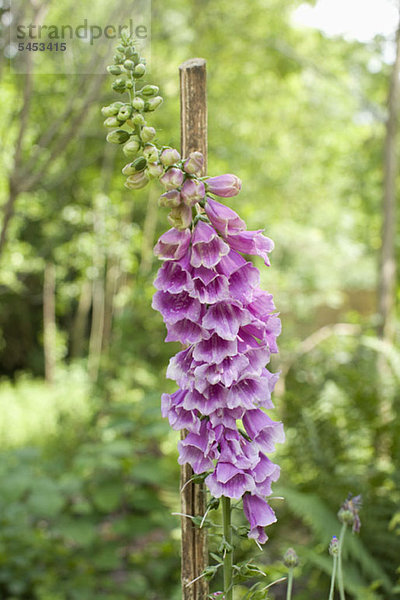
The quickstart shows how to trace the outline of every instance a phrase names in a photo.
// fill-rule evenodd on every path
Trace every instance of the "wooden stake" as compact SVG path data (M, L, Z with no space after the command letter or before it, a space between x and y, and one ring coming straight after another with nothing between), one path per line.
M206 60L199 58L194 58L183 63L180 67L181 131L181 151L183 157L187 157L190 152L199 151L203 153L205 160L202 175L206 175L207 165L207 108L206 85ZM205 578L201 578L191 585L186 585L201 575L208 563L207 539L205 529L195 528L190 518L182 517L181 522L182 539L181 546L181 557L182 596L183 600L206 600L208 593L208 583ZM187 483L194 474L189 464L184 464L181 469L181 512L185 515L203 516L206 509L206 496L204 484ZM183 431L180 437L185 438L187 432Z

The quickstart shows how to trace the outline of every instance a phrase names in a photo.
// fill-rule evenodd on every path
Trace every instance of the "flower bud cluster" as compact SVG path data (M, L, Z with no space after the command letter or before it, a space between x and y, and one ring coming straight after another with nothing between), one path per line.
M113 129L107 136L107 142L118 144L124 144L123 149L124 155L131 161L124 168L122 172L127 176L125 186L132 190L140 189L146 186L150 179L159 177L163 172L163 168L159 160L159 152L153 141L156 136L156 130L147 124L145 115L156 110L162 104L163 99L159 94L159 88L154 85L145 85L138 90L137 83L146 74L146 61L137 51L130 36L123 33L114 58L114 64L107 68L110 74L116 77L112 85L113 90L119 93L128 93L129 100L125 102L115 102L102 108L102 113L105 118L104 125Z

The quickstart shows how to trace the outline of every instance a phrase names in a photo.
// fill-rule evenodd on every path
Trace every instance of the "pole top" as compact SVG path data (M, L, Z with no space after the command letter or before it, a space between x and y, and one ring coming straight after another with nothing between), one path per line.
M196 68L202 68L206 66L206 60L202 58L192 58L184 62L179 66L179 70L184 70Z

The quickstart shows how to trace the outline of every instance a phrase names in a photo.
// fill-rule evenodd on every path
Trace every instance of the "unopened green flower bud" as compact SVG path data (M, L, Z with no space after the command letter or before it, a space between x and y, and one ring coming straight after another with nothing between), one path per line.
M133 111L132 106L126 104L119 110L118 115L118 119L122 121L126 121L131 115Z
M298 557L294 549L293 548L289 548L285 553L283 559L284 565L288 568L292 568L296 567L299 563Z
M131 80L127 80L126 83L126 87L127 89L131 89L133 88L133 84Z
M134 70L135 67L135 63L131 60L128 59L124 61L124 65L125 69L130 70Z
M149 163L147 167L147 171L150 177L156 178L161 176L163 172L163 168L161 164L159 163L153 162L155 163Z
M159 87L155 85L145 85L140 91L140 92L143 96L148 97L155 96L159 91Z
M158 151L157 147L152 144L146 144L143 150L143 154L147 160L148 162L153 163L157 161L158 159Z
M121 144L125 142L129 139L130 135L129 134L126 130L121 129L117 129L109 133L106 138L108 142L117 144Z
M190 226L192 219L192 212L191 208L190 208L185 205L181 205L177 207L172 209L167 217L170 224L177 229L183 230Z
M339 542L337 537L335 536L333 536L329 545L329 552L331 556L337 556L339 553Z
M122 174L128 176L132 175L136 173L136 169L134 167L132 163L129 163L125 165L122 170Z
M129 158L133 158L137 153L140 147L140 142L134 139L132 139L126 143L123 147L123 151L126 157Z
M160 156L160 159L162 164L167 167L172 165L176 163L176 162L180 160L180 156L179 152L175 149L171 148L165 148L162 152Z
M162 103L164 99L160 96L155 96L157 97L151 98L145 103L145 107L144 110L147 111L153 111L157 109Z
M345 524L350 526L353 525L354 519L354 515L352 511L341 508L338 513L338 518L341 523Z
M143 99L137 96L132 100L132 105L134 109L138 111L142 111L144 109L145 103Z
M156 135L156 131L154 127L145 126L142 130L140 135L141 139L144 143L151 141Z
M131 120L134 125L145 125L146 121L144 117L141 113L136 113L136 114L132 116Z
M118 53L114 55L113 59L116 65L117 64L122 64L124 58L123 54L119 53Z
M145 172L146 171L140 171L128 177L124 184L127 188L137 190L135 189L140 189L146 186L149 181L149 180Z
M111 127L114 128L119 126L120 124L120 122L117 117L113 116L111 116L106 119L103 124L107 127Z
M119 101L118 101L111 104L111 108L115 111L114 114L117 114L119 111L124 105L124 103Z
M120 93L124 92L126 88L126 82L124 79L118 78L113 82L112 87L114 90Z
M118 111L116 111L111 107L113 106L104 106L106 107L102 107L101 112L104 117L110 117L115 115Z
M140 61L140 57L139 53L132 49L132 51L129 55L132 61L133 60L135 64L138 64Z
M147 164L147 162L146 158L142 157L138 157L138 158L134 160L132 164L134 167L136 171L141 171L146 168Z
M107 67L107 71L113 75L120 75L122 72L122 70L120 66L118 65L111 65Z
M134 56L135 52L134 48L132 47L127 47L125 50L125 54L128 58L132 58Z
M124 53L125 51L125 47L122 45L118 45L116 49L119 52Z
M141 77L145 74L146 70L146 68L144 64L142 63L140 63L136 65L133 72L133 76L136 78L140 78Z

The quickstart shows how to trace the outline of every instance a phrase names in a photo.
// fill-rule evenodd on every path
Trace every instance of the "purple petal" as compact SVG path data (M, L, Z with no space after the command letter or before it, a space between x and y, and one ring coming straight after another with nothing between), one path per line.
M230 234L226 237L226 240L232 249L236 250L245 254L261 256L268 267L270 265L268 257L268 253L272 251L274 247L273 241L262 234L262 230L255 231L247 231Z
M224 236L226 236L230 233L241 231L246 229L246 224L232 209L208 197L205 208L206 213L214 227Z
M243 499L243 506L245 515L250 524L251 529L258 527L264 527L276 522L277 519L273 510L269 505L266 500L256 495L246 494Z
M164 291L168 291L174 295L183 291L190 292L193 290L193 283L188 272L184 270L182 266L177 262L169 260L169 261L164 262L160 269L154 282L154 286L159 290Z
M187 319L195 322L199 320L202 310L200 302L196 299L192 297L186 292L182 292L178 294L172 294L168 292L159 291L154 294L152 302L152 307L161 313L165 322L169 324L173 324L184 319Z
M180 342L183 344L191 344L201 341L208 333L200 326L192 321L187 319L185 319L173 324L167 323L167 327L168 333L165 339L166 342L171 342L175 341Z
M233 302L219 302L209 307L204 316L202 322L202 326L210 331L216 332L222 339L231 340L236 340L239 329L242 325L245 325L251 321L251 317L250 313Z
M172 228L163 234L159 239L154 249L154 254L162 259L169 260L177 260L185 255L189 247L191 236L190 230L186 229L182 231Z
M191 265L196 268L203 266L207 268L211 268L218 264L222 256L228 254L229 250L229 246L221 239L213 228L209 225L200 220L195 227L192 238L192 242Z
M201 340L195 347L193 352L193 356L196 361L210 363L220 363L228 356L233 356L237 354L237 344L236 340L232 341L225 340L221 338L216 334L213 334L210 338Z
M254 479L249 475L235 468L235 466L229 463L222 463L218 462L213 473L206 478L205 483L214 497L220 497L223 495L231 498L240 499L246 491L253 491L255 487Z

